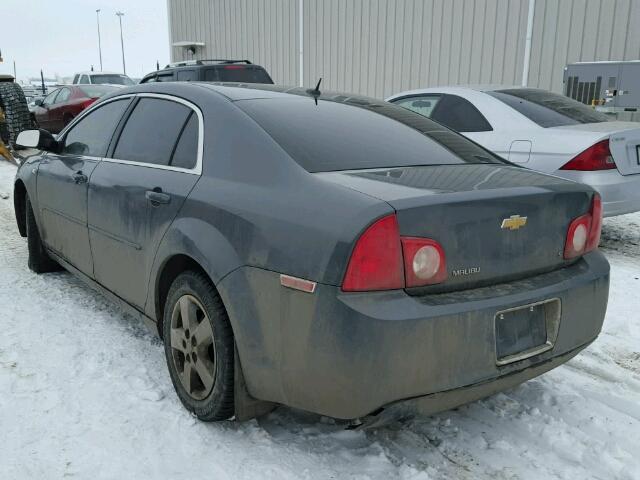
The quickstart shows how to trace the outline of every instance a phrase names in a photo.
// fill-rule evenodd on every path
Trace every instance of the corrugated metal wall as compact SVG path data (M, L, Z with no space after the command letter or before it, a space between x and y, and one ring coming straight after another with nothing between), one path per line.
M382 97L411 88L451 84L484 83L520 84L522 77L529 0L303 0L304 56L304 84L312 85L321 77L326 88ZM298 85L298 0L168 0L171 43L186 40L206 42L193 58L247 58L266 67L277 83ZM562 92L563 67L568 63L579 61L640 59L640 0L536 0L528 84ZM174 47L171 54L174 61L192 57L189 53Z

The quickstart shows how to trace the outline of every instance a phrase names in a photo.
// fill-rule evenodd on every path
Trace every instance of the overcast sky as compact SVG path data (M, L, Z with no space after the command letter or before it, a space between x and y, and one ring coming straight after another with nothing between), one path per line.
M41 68L46 76L71 76L75 71L90 70L92 64L99 71L98 39L95 9L100 9L100 26L102 46L103 70L122 72L122 62L119 25L116 11L124 11L123 24L126 70L129 76L138 78L156 68L156 60L163 66L169 62L169 48L166 0L0 0L0 49L4 62L0 64L0 74L13 74L13 63L15 59L18 79L38 76Z

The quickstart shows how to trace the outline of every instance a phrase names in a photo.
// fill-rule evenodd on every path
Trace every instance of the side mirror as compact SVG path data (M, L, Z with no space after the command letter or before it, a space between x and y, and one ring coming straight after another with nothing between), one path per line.
M27 130L20 132L16 140L16 145L27 148L35 148L55 152L58 148L58 142L51 133L46 130L41 129L39 130Z
M37 106L42 106L43 104L43 98L37 98L34 100L34 104Z

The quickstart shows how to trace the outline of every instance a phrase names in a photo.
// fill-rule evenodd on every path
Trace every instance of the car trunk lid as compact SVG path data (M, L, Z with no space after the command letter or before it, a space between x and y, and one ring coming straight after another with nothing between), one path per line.
M315 174L327 179L388 202L396 211L401 236L432 238L443 246L446 256L448 279L440 284L408 289L411 294L432 293L479 287L518 279L559 268L569 263L562 257L568 226L573 219L589 211L592 193L589 187L516 167L478 164L413 167Z
M623 175L629 175L640 174L640 128L637 122L619 122L604 122L583 124L549 128L549 130L568 130L588 134L593 134L593 144L605 139L609 139L609 148L618 170Z

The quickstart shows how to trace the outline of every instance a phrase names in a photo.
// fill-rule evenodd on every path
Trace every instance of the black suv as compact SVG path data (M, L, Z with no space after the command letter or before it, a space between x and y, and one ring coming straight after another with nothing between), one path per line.
M180 81L199 81L252 83L273 84L273 81L265 69L261 66L253 64L248 60L210 59L212 60L196 60L179 62L167 65L163 70L159 70L146 75L139 83Z

